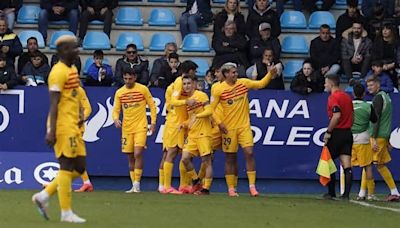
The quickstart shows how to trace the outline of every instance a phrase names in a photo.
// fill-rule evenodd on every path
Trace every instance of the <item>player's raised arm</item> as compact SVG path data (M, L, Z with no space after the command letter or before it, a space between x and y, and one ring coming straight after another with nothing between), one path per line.
M151 124L151 131L153 135L155 133L156 123L157 114L156 107L153 97L150 91L146 87L146 94L145 96L146 102L150 110Z
M114 123L116 128L121 128L122 124L119 118L120 118L121 105L120 102L118 90L115 94L114 99L114 104L112 118L113 116Z
M260 80L242 79L241 79L249 89L261 89L266 87L270 82L273 79L277 76L277 70L275 66L273 66L269 72Z

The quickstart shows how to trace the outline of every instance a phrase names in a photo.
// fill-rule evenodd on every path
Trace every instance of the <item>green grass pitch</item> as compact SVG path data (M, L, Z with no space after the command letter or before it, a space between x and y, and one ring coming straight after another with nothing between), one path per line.
M239 198L230 198L221 193L216 193L209 196L203 196L185 195L181 196L163 195L153 192L146 192L138 194L127 194L123 192L109 191L97 191L92 193L73 193L73 208L77 214L89 221L81 226L101 228L99 227L115 228L126 227L140 228L145 227L158 227L162 228L177 227L191 228L204 227L289 227L303 227L308 228L319 227L323 228L334 227L364 227L400 227L400 213L375 208L371 208L347 202L318 200L317 196L303 195L269 195L252 198L247 194L242 193ZM60 213L56 196L52 198L49 209L50 221L45 221L39 214L30 199L34 191L0 190L0 227L4 228L29 227L76 227L81 225L63 224L59 222ZM380 202L369 204L385 207L400 209L400 203L386 203Z

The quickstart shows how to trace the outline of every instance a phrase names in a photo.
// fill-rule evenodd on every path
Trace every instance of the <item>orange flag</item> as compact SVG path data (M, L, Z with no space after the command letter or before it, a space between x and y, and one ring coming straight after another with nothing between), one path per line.
M337 170L335 164L332 159L329 151L327 147L328 146L324 146L322 150L320 158L316 172L319 176L320 174L320 183L324 186L326 186L330 181L331 180L330 175L336 172Z

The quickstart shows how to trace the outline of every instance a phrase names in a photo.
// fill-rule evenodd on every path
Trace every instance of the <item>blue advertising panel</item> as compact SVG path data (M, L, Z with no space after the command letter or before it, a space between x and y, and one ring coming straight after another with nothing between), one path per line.
M326 114L326 108L327 94L318 94L306 96L302 96L286 91L261 90L249 92L251 122L254 135L256 160L257 164L257 177L262 178L287 179L316 179L315 169L318 162L322 144L322 139L328 120ZM0 93L0 189L5 182L5 172L14 167L32 173L37 165L49 161L54 161L54 155L51 148L47 147L44 141L46 117L48 110L48 91L43 87L37 88L21 88ZM90 175L97 176L125 176L129 175L126 155L120 153L120 143L121 131L113 126L112 115L114 88L90 88L86 89L93 110L91 115L85 123L86 129L84 136L88 154L87 162ZM158 169L162 151L162 134L165 114L164 99L164 90L158 89L151 89L157 108L157 130L154 136L148 136L147 149L144 156L145 161L144 176L154 177L158 175ZM399 179L400 156L399 151L400 147L399 116L394 114L391 142L393 146L391 167L398 167L392 170L395 179ZM224 177L224 160L223 153L216 151L214 163L215 177ZM245 176L245 169L243 157L239 152L240 176ZM392 95L393 104L400 103L400 95ZM394 105L394 113L400 113L400 107Z

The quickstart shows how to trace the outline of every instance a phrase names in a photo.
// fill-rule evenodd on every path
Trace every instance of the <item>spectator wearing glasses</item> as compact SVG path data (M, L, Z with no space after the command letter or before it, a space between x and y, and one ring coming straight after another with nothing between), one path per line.
M87 76L85 85L88 86L99 86L108 87L112 85L113 81L113 75L112 68L110 65L106 64L103 62L104 58L104 54L102 50L95 50L93 54L93 57L94 61L91 65L88 70L88 74Z
M163 74L162 69L164 66L168 66L168 58L170 54L178 52L177 51L177 47L176 43L172 42L165 44L164 54L165 52L164 56L162 56L154 60L154 61L150 76L151 84L156 87L160 86L159 85L159 82L160 74Z
M120 87L124 85L123 74L124 71L128 68L132 68L135 72L137 76L136 82L146 86L149 84L149 72L148 70L149 64L148 60L138 54L136 45L134 44L131 44L127 45L126 50L124 57L121 58L117 60L115 70L115 83L117 87Z
M21 7L23 1L21 0L1 0L0 3L0 15L2 15L2 14L6 17L7 21L8 27L10 30L13 30L15 19L17 13Z
M22 70L27 63L31 61L32 54L39 51L39 52L41 53L42 61L47 64L49 63L48 60L47 56L41 52L39 50L38 46L38 42L36 37L30 37L27 41L27 52L22 53L18 59L18 73L20 74Z
M215 16L214 23L214 28L213 26L214 31L213 36L218 36L223 34L223 28L226 22L229 21L234 21L236 25L237 29L237 33L241 35L246 35L246 27L245 20L243 15L240 11L240 1L238 0L227 0L225 3L224 9Z

